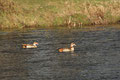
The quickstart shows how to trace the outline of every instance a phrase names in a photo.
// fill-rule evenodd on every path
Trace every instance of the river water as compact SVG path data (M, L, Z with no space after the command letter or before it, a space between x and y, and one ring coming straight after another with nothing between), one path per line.
M102 28L102 29L98 27L98 29L69 29L65 28L61 29L35 29L31 30L15 31L0 31L0 80L120 80L120 29L108 28ZM69 47L71 42L73 42L77 45L74 52L60 53L58 52L58 48L67 47ZM33 42L37 42L39 43L38 48L32 49L23 49L21 45L21 44L25 43L32 44Z

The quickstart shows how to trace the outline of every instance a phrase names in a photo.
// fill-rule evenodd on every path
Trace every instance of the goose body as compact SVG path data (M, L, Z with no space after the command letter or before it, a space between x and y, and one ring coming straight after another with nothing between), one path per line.
M22 47L25 48L37 48L38 43L36 42L32 43L34 44L22 44Z
M70 48L61 48L60 47L59 52L73 52L74 50L74 46L76 46L75 43L71 43Z

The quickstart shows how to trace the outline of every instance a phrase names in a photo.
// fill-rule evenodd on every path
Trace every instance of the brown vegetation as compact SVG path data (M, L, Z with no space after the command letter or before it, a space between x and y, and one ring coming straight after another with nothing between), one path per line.
M49 1L44 3L42 3L46 5L34 4L30 5L28 4L24 4L18 5L18 2L16 2L12 0L0 0L0 27L3 28L13 28L15 27L20 28L27 27L44 26L50 26L67 25L68 27L72 27L86 25L96 25L109 24L116 23L120 21L120 2L119 0L101 1L82 1L75 2L74 0L58 1Z

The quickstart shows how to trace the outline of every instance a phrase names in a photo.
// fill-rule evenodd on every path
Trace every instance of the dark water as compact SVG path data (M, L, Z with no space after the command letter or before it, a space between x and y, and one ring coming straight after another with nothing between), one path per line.
M36 30L20 31L6 32L0 31L0 80L120 80L120 29L111 29L107 28L103 30L90 30L70 29L72 30L64 29L40 29ZM69 46L71 42L72 42L76 43L75 52L73 53L59 53L57 49L63 47L69 47ZM32 43L35 41L39 43L39 44L38 48L34 49L22 49L21 46L22 43Z

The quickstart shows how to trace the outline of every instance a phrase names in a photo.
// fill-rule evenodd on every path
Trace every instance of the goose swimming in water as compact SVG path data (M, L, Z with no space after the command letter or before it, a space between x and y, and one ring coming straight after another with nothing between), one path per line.
M61 48L60 47L59 52L73 52L74 50L74 46L76 46L76 44L75 43L71 43L70 48Z
M22 44L22 48L37 48L38 43L36 42L32 43L34 44Z

